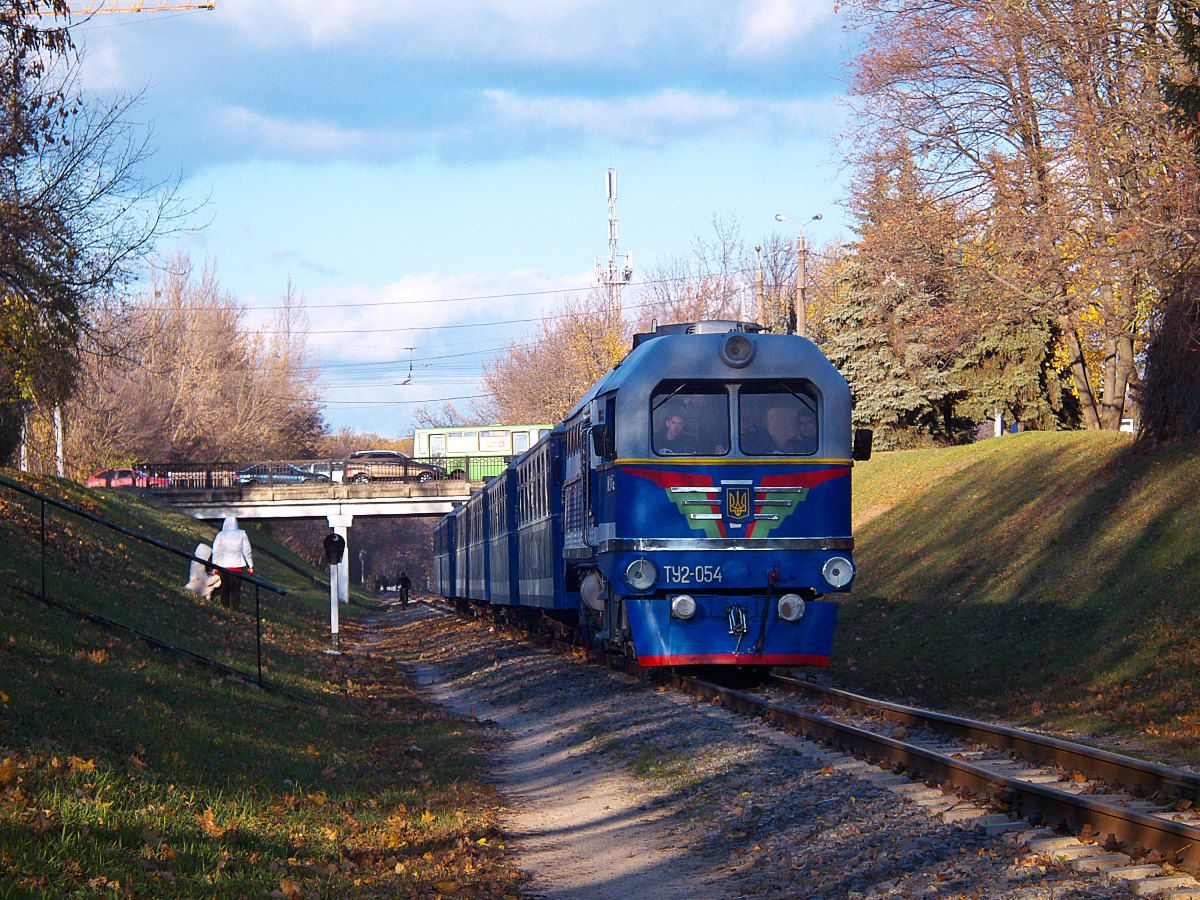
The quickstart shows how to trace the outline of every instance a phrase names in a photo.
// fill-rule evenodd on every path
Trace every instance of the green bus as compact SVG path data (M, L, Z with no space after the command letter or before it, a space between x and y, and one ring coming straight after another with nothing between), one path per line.
M413 458L442 466L450 478L466 478L473 481L485 480L501 473L511 458L524 452L552 429L552 425L507 425L453 426L415 429Z

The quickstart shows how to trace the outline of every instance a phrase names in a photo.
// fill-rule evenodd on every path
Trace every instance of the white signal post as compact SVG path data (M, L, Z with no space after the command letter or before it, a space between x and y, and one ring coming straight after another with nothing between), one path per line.
M339 565L330 565L330 609L331 621L332 653L340 653L339 634L338 572Z

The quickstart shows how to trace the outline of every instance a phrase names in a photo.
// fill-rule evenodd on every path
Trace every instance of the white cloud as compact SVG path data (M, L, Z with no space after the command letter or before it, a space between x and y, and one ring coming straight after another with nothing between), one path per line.
M396 56L411 58L451 58L518 61L610 63L624 56L660 52L672 46L697 58L730 53L747 58L765 51L774 53L795 41L832 13L835 0L747 0L735 5L723 0L691 0L685 5L670 3L655 4L632 0L472 0L468 4L431 0L241 0L222 5L216 15L247 39L262 46L290 46L329 47L376 42L384 35ZM727 35L738 36L730 45Z
M732 97L724 93L706 94L667 88L649 96L600 99L581 97L542 97L522 95L501 89L484 92L499 117L509 123L532 128L544 128L576 132L586 136L633 143L656 144L681 134L693 136L698 132L755 128L759 134L784 127L828 127L839 115L835 98L825 98L782 101Z
M444 398L475 396L484 393L481 377L484 363L514 340L520 341L536 329L536 322L490 325L486 323L518 319L535 319L551 311L567 296L576 297L595 282L591 272L553 279L528 268L507 273L447 275L434 272L409 274L387 285L338 287L305 292L310 328L309 344L322 362L320 385L328 419L335 426L349 422L389 433L407 433L409 418L421 401L439 405ZM249 324L270 329L270 310L250 311ZM277 301L270 298L248 298L248 306L270 305ZM431 299L446 301L434 303L396 303ZM460 409L469 409L470 401L456 401ZM396 305L376 306L357 305L383 302Z
M305 291L312 345L330 362L359 362L395 359L408 347L452 348L470 340L497 347L534 329L535 323L485 324L520 319L534 319L555 308L566 297L576 297L595 282L591 272L553 279L528 268L504 274L489 275L477 273L450 275L435 272L410 274L381 286L356 285ZM258 310L251 321L264 326L271 313ZM248 306L260 305L249 299Z
M87 90L97 92L117 92L138 90L145 86L147 80L144 73L139 75L129 69L125 60L114 45L95 42L88 45L83 55L80 70L83 85Z
M448 4L442 0L392 0L369 2L361 0L241 0L222 9L225 20L252 41L269 46L287 45L298 40L316 48L377 40L381 33L387 34L397 56L419 56L431 53L513 59L593 57L602 52L590 23L612 11L604 0L482 0Z
M422 131L344 126L316 118L297 119L261 113L243 106L224 107L213 116L213 130L228 148L266 158L323 162L334 158L388 162L426 154L465 157L527 151L544 146L564 147L569 141L598 140L634 145L653 146L712 133L766 137L807 129L815 133L832 130L844 114L835 97L769 100L667 88L647 95L598 99L584 96L529 95L501 89L482 90L483 114L464 113L464 121Z
M347 128L316 119L295 120L280 116L267 116L242 106L234 106L221 109L217 115L217 127L229 143L246 148L266 156L321 160L331 158L358 157L400 152L405 141L396 133L358 128Z
M737 39L733 46L734 55L751 57L757 54L774 53L792 45L814 26L833 12L834 3L830 0L754 0L746 4Z

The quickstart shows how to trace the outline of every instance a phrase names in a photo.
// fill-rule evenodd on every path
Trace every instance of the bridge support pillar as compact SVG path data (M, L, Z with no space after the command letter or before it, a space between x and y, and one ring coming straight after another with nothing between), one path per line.
M329 527L344 539L345 547L341 561L337 568L337 592L339 601L343 603L349 602L349 560L350 554L349 529L353 521L353 515L331 515L327 517Z

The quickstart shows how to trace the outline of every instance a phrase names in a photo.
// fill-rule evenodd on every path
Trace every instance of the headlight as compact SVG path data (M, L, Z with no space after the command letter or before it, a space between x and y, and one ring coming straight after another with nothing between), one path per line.
M739 332L731 334L724 340L720 349L720 357L724 363L733 368L742 368L748 365L753 359L755 350L754 342L744 333Z
M639 591L648 590L654 585L657 579L657 570L653 563L646 559L639 559L630 563L625 572L625 577L630 586Z
M777 607L779 619L790 622L795 622L800 620L804 614L805 608L805 601L797 594L789 593L780 597Z
M671 616L678 619L689 619L695 614L697 606L694 598L688 595L679 595L671 599Z
M826 561L822 569L822 575L829 584L835 588L845 587L852 580L855 571L852 563L844 557L832 557Z

